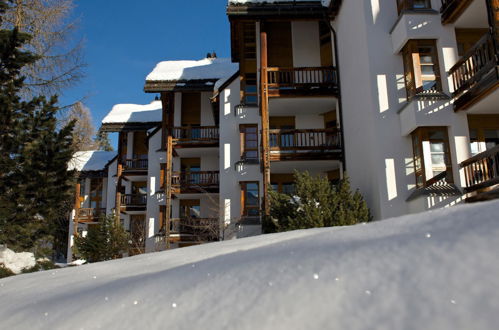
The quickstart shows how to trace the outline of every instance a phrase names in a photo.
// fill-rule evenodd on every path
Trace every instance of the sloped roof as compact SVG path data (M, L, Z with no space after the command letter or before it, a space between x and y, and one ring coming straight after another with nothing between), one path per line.
M135 123L158 123L162 121L162 101L156 100L149 104L144 105L134 104L119 104L115 105L105 118L102 120L102 124L112 124Z
M98 151L83 151L79 152L76 152L73 158L68 165L68 170L75 170L79 172L92 171L99 171L104 170L106 166L117 154L116 152Z
M215 83L221 79L227 79L234 75L239 69L239 63L232 63L231 59L225 58L207 58L197 61L186 60L180 61L165 61L158 63L151 73L146 78L145 92L176 91L189 90L208 91L213 91Z

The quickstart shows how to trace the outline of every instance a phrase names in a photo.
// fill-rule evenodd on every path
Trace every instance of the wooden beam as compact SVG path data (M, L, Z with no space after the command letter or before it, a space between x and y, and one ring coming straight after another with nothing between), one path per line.
M267 33L265 30L264 22L260 22L260 27L260 101L260 105L262 132L262 149L263 171L263 209L265 216L270 215L270 202L268 194L268 190L270 186L270 156L269 133L268 89L267 82L268 53L267 44Z
M117 180L115 200L115 222L117 225L120 224L121 206L121 196L120 189L122 181L123 171L123 141L124 139L123 134L129 134L126 132L120 132L119 139L118 151L117 164Z
M166 152L166 159L164 179L163 183L165 194L165 210L164 215L165 232L166 248L170 249L170 243L169 239L170 235L170 229L172 201L172 183L173 151L173 139L174 117L175 106L174 101L174 93L165 93L161 93L161 98L163 105L163 119L162 123L163 131L163 141Z

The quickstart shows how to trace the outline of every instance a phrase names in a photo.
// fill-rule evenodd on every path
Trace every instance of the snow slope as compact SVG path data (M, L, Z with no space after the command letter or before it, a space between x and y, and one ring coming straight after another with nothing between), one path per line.
M230 241L146 255L115 261L35 274L28 274L0 280L0 329L397 329L498 329L499 315L499 201L482 204L459 206L450 209L351 227L306 230Z

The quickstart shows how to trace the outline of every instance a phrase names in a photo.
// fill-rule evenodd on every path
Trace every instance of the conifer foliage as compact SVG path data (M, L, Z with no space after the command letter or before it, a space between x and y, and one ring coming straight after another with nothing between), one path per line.
M370 214L367 205L362 196L358 191L352 192L350 186L349 179L345 178L336 185L332 185L325 176L312 176L307 172L295 172L294 176L295 182L295 192L291 195L284 194L274 191L269 192L271 204L270 218L264 220L264 232L286 231L320 227L345 226L370 221Z
M22 45L28 41L30 37L15 30L0 30L0 208L0 244L6 244L12 249L18 251L32 251L42 255L41 247L50 247L52 242L51 237L58 219L65 216L68 202L72 197L72 185L74 174L67 171L67 165L73 155L72 136L73 122L58 130L56 116L58 109L56 105L58 98L54 96L48 100L42 96L27 100L21 99L20 92L24 83L24 78L20 76L21 68L36 61L39 57L21 50ZM0 0L0 21L9 3L4 0Z
M75 241L77 252L82 258L89 262L96 262L116 259L122 257L123 253L128 252L130 245L130 235L125 230L121 224L117 223L114 215L109 215L106 217L101 218L98 225L92 226L89 227L86 237L76 237Z

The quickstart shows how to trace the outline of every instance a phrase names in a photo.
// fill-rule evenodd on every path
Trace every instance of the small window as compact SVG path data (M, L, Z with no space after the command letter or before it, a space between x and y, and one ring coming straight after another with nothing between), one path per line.
M240 125L241 145L241 158L246 161L258 162L259 158L258 149L258 126L255 124L248 125Z
M259 186L259 182L241 182L242 216L260 216L260 205Z
M405 81L407 93L407 98L410 99L417 95L440 94L442 90L439 69L436 42L435 40L410 40L406 45L402 51L404 63Z
M448 183L453 183L452 169L447 129L446 127L422 127L414 131L412 135L414 158L414 164L416 179L416 184L417 188L428 186L434 178L442 177Z

